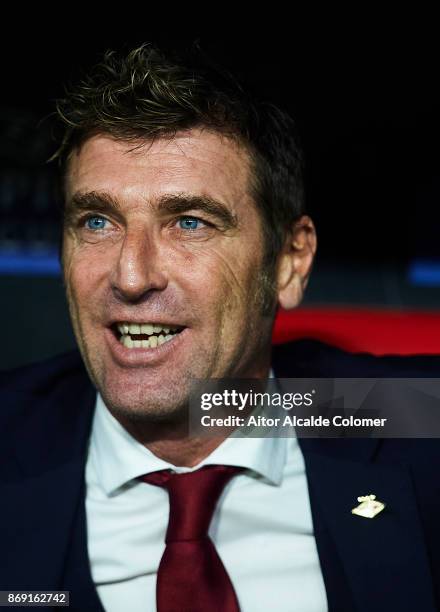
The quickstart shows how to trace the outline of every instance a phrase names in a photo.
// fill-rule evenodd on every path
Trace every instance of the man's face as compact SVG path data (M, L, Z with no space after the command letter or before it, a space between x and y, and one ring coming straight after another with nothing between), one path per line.
M175 418L187 401L192 378L265 376L269 362L271 319L261 313L263 242L260 216L250 195L250 164L246 151L234 141L215 133L195 129L172 138L161 138L140 147L101 135L90 138L70 158L66 181L66 221L64 233L63 266L70 311L79 346L91 377L110 409L125 416L154 418Z

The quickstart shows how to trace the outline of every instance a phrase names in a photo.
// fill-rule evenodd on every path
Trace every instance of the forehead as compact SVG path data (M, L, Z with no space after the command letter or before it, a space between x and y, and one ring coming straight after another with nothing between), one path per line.
M76 193L95 191L104 191L113 195L122 202L152 201L165 194L187 193L219 199L233 208L241 204L250 204L250 158L245 148L233 139L207 130L193 129L168 138L162 138L142 143L118 141L106 135L96 135L85 141L80 148L73 152L68 162L66 176L66 194L68 199Z

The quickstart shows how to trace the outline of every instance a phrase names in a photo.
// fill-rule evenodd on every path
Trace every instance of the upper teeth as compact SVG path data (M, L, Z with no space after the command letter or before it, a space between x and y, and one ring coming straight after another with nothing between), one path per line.
M145 334L149 335L162 333L167 334L171 331L175 331L178 328L148 323L139 324L135 323L127 323L118 323L117 326L119 332L124 335L131 334L129 335Z
M164 343L173 339L177 335L173 333L179 330L175 327L165 326L149 323L130 323L125 322L116 324L121 335L119 340L126 348L156 348ZM145 335L151 336L147 339L141 337Z

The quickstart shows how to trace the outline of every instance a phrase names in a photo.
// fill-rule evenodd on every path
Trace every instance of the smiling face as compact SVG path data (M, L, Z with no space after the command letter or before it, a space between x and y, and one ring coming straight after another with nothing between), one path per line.
M135 149L133 143L121 142L102 135L92 137L70 156L66 181L66 216L63 251L63 269L70 311L76 337L90 376L115 416L153 419L178 418L187 402L192 378L235 377L266 377L269 367L272 318L263 315L263 236L260 216L250 194L250 162L245 149L229 138L204 130L193 129L170 138L160 138Z

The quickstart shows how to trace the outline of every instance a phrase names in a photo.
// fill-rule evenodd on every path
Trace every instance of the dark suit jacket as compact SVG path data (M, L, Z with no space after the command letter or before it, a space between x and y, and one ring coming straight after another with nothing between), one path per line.
M438 609L440 598L440 440L302 439L300 443L305 460L317 546L331 612L411 611L432 612ZM96 393L89 380L78 353L74 352L37 365L19 369L0 376L0 590L70 590L71 610L103 612L92 581L87 553L84 470ZM277 377L363 377L438 376L440 358L394 358L380 359L365 355L353 356L314 341L301 341L276 348L272 359ZM357 496L373 491L388 507L372 521L350 514Z

